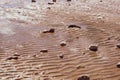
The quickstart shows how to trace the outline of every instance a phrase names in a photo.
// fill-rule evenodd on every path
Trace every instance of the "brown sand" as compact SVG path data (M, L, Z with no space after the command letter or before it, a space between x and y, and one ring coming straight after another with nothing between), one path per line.
M76 4L72 3L70 7L67 2L66 4L59 3L52 5L43 5L41 8L41 5L35 3L22 6L15 5L12 7L7 7L4 2L1 3L0 12L0 80L77 80L77 78L83 76L81 75L86 75L90 77L90 80L120 80L120 69L116 67L117 64L120 60L120 49L116 49L116 44L120 43L120 22L119 24L120 19L119 12L120 14L119 7L119 0L113 1L115 0L103 0L103 2L98 2L97 0L92 2L87 2L87 0L81 0L81 3ZM90 45L98 45L98 51L96 52L90 51L89 48ZM74 24L79 26L82 28L68 28L69 24ZM56 31L52 33L44 33L42 32L48 30L52 28ZM60 45L62 42L66 44L64 47ZM18 4L20 3L15 3Z

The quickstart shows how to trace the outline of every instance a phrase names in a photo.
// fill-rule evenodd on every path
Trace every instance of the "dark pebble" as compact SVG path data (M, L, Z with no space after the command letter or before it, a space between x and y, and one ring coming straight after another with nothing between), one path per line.
M51 29L47 31L43 31L43 33L54 33L55 31L55 29L51 28Z
M56 2L56 0L53 0L53 2Z
M46 53L49 51L45 49L44 49L39 52Z
M61 42L60 46L63 46L61 47L66 46L66 42Z
M89 80L91 79L87 76L82 76L77 79L78 80Z
M69 25L68 28L82 28L80 26L74 25Z
M116 47L119 48L120 48L120 44L117 44Z
M101 0L100 0L100 2L104 2Z
M120 68L120 62L118 64L117 62L117 66L116 64L117 68Z
M52 8L48 7L46 8L50 10Z
M46 79L42 79L45 80L51 80L48 78L44 78Z
M16 55L15 57L10 57L6 59L8 60L18 60L18 57Z
M96 46L91 46L90 45L89 50L94 51L98 51L98 47Z
M79 39L79 37L76 37L76 39Z
M111 40L111 38L106 39L109 40Z
M36 2L36 0L32 0L32 2Z
M48 3L49 5L53 5L55 3Z
M60 57L58 58L63 59L64 57L64 55L62 54L58 56Z
M68 2L72 0L67 0Z

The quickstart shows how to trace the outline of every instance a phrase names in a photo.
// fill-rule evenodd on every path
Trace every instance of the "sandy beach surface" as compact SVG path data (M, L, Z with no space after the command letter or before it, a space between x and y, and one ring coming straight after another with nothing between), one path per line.
M0 80L90 80L85 78L83 79L79 77L86 76L93 80L120 80L120 40L120 0L72 0L72 2L67 2L64 0L59 0L55 3L49 0L36 0L36 2L31 3L31 0L0 0ZM95 51L89 50L90 46L96 46L97 50ZM70 27L70 25L75 26L75 25L78 27Z

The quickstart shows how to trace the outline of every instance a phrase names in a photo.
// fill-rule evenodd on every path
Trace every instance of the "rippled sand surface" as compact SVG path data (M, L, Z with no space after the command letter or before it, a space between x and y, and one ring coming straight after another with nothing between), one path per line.
M120 68L117 68L117 63L120 62L120 50L116 46L120 41L120 9L120 0L103 0L102 1L96 0L81 0L70 2L66 2L63 0L58 2L50 5L46 3L50 0L42 1L38 1L35 3L31 3L30 0L0 0L0 80L76 80L82 76L89 76L91 80L120 80ZM98 51L94 52L89 50L89 46L96 45L98 46ZM69 28L67 27L72 24L82 27L80 28ZM56 31L52 33L43 33L44 31L53 29ZM63 42L67 45L65 46L59 45Z

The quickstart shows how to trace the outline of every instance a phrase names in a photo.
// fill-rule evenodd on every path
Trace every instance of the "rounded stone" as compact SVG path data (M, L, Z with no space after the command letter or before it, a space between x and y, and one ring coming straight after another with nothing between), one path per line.
M91 46L90 45L89 50L94 51L98 51L98 46Z
M82 76L77 79L78 80L89 80L91 79L87 76Z
M117 44L116 47L119 48L120 48L120 44Z
M118 64L117 62L117 66L116 64L117 68L120 68L120 62Z
M58 58L63 59L64 57L64 55L62 54L58 56L60 57Z
M61 47L66 46L66 41L65 43L64 41L60 43L60 46L63 46Z

